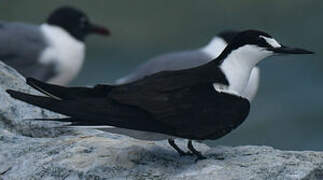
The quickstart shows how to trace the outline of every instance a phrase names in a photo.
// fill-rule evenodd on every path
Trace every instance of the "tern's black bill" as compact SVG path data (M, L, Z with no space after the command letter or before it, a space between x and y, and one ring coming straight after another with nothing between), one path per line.
M89 27L89 32L92 33L103 35L108 36L111 34L109 30L106 28L102 26L93 24L90 24Z
M270 50L276 53L285 54L314 54L314 52L313 51L309 51L304 49L296 48L292 48L283 46L279 48L273 48Z

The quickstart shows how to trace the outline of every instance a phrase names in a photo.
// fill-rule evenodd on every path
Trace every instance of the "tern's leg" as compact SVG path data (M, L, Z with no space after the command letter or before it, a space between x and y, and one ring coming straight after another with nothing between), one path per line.
M189 140L187 146L190 151L195 155L197 156L197 160L202 160L207 158L201 154L202 153L198 151L193 147L192 140Z
M193 155L193 154L189 152L185 152L179 148L176 144L174 139L168 139L168 143L178 152L180 156Z

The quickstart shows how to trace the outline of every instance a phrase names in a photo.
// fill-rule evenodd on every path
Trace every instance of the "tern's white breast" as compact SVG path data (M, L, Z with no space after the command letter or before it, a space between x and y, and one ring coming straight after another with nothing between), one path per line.
M246 45L232 51L224 60L220 67L229 82L229 86L224 88L220 87L216 84L214 86L216 90L221 91L225 91L229 93L235 94L242 95L248 84L252 70L261 60L269 56L273 55L273 53L262 48L254 45Z

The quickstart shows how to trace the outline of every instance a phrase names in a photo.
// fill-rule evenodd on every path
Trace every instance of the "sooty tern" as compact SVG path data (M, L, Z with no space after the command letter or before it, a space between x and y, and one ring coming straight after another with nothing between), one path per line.
M227 134L240 125L248 115L250 107L250 101L241 95L247 85L251 72L255 65L265 58L277 54L310 54L314 52L296 48L289 48L280 44L267 33L254 30L248 30L237 34L220 55L214 60L206 64L189 69L173 71L165 71L148 76L143 79L123 85L98 85L92 88L82 87L65 87L41 82L31 78L27 79L26 83L48 96L32 95L12 90L6 90L12 97L43 108L69 116L63 119L49 119L54 121L71 122L71 126L114 126L122 128L159 133L174 137L189 139L188 149L200 159L204 158L201 153L194 149L191 140L215 140Z
M82 66L85 53L85 47L84 40L87 35L94 33L104 35L109 35L109 31L105 28L91 23L85 13L80 10L70 7L60 7L51 13L47 20L47 22L38 26L30 24L13 22L0 22L0 60L13 67L14 68L26 77L34 77L43 81L46 81L57 84L65 84L71 81L78 73Z
M117 80L115 84L124 84L139 80L149 75L163 71L170 70L179 70L186 69L202 65L209 62L214 59L218 57L228 44L234 37L238 32L230 30L221 32L216 36L205 46L201 48L194 50L175 52L162 55L153 58L149 60L145 63L139 66L131 73ZM162 140L171 138L162 134L140 131L133 130L121 128L113 127L105 126L107 127L97 127L101 130L113 133L122 134L138 139L145 140ZM245 89L242 93L241 96L248 98L249 101L252 101L256 94L259 86L260 74L260 69L255 66L252 70L248 83ZM169 139L170 144L176 148L173 139ZM181 154L185 154L183 151Z

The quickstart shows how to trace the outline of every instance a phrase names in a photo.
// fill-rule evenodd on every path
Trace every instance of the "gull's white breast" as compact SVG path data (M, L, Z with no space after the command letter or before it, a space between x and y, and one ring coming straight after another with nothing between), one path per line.
M40 56L40 62L45 64L49 64L54 63L56 68L57 75L49 80L50 83L59 84L66 84L73 80L80 70L83 64L85 53L85 47L84 43L78 40L73 37L66 31L59 27L46 24L40 26L42 32L43 32L48 44L48 46Z

